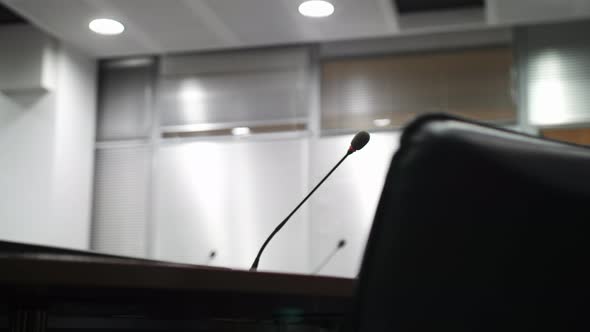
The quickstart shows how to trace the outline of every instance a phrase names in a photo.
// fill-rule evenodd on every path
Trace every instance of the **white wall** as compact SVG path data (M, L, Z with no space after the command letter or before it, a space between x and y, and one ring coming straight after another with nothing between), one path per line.
M48 71L55 74L56 88L47 92L26 92L0 95L0 240L6 240L75 248L87 248L89 238L91 177L93 160L95 99L94 95L96 78L94 61L61 45L56 45L54 61Z
M57 56L57 67L58 77L56 94L56 111L54 143L53 147L52 208L54 213L51 232L47 233L45 240L52 243L78 248L88 248L91 216L93 174L96 107L96 61L63 46Z
M48 229L45 225L51 222L52 208L51 194L53 170L53 161L55 109L55 95L51 93L38 95L8 96L0 93L0 239L36 243L45 243Z
M10 91L14 92L51 90L55 87L55 41L46 34L31 25L25 24L5 24L0 27L0 45L2 45L2 52L0 52L0 91Z

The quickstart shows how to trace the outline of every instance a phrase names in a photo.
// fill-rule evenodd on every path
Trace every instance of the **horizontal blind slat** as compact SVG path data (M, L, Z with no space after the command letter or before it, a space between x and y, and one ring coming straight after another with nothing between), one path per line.
M92 234L91 245L93 250L107 253L140 257L146 257L147 222L149 205L149 184L150 148L145 147L98 149L96 153L96 162Z

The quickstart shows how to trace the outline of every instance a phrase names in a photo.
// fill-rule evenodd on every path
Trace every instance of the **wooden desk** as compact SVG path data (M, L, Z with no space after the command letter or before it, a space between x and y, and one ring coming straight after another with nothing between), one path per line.
M288 324L305 329L321 327L335 329L344 324L351 311L354 281L350 279L233 270L100 255L76 251L42 250L0 252L0 317L0 329L7 328L14 332L34 332L95 329L122 330L221 330L271 330Z

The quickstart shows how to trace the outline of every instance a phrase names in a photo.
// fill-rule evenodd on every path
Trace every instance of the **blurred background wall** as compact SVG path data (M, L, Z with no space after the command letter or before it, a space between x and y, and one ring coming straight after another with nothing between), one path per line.
M356 130L369 130L372 141L361 151L351 156L273 240L261 259L261 270L312 273L344 238L348 244L318 273L351 277L357 273L383 182L404 124L422 113L446 112L535 135L570 137L572 129L585 131L590 121L590 50L585 31L590 31L590 22L556 11L555 16L527 18L525 8L514 18L511 12L462 13L463 25L478 19L488 22L485 27L424 30L424 22L449 23L458 18L452 15L399 17L400 27L411 32L400 36L377 36L325 41L311 41L220 50L169 52L140 49L133 54L104 55L102 49L86 46L73 36L69 42L54 35L69 36L38 13L29 1L7 1L10 7L45 22L51 32L25 22L0 25L0 239L92 250L121 255L247 269L265 238L345 152ZM493 21L501 15L506 21Z

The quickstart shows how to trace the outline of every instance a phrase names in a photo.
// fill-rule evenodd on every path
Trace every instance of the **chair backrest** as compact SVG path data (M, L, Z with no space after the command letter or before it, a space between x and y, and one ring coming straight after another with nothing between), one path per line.
M359 278L356 329L360 331L487 331L590 330L590 280L588 272L590 239L590 150L582 147L545 140L442 115L422 117L407 127L401 139L400 148L394 157L389 171L368 242Z

